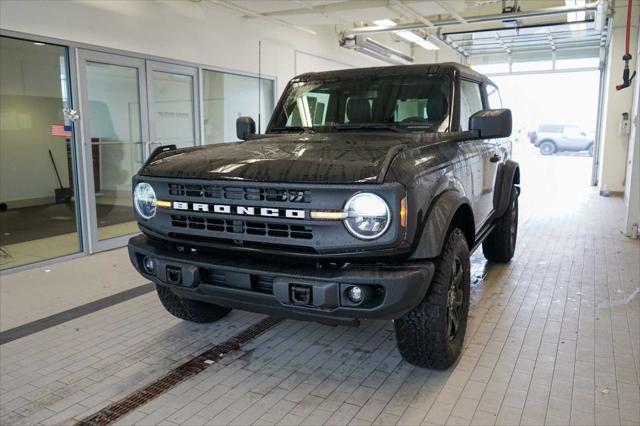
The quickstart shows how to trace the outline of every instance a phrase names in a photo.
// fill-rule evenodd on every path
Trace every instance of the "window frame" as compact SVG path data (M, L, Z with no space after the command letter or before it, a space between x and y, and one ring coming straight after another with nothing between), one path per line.
M454 132L460 130L455 127L455 117L454 115L458 113L458 109L456 100L458 96L459 91L457 90L459 85L455 73L443 72L433 72L419 75L419 77L427 78L437 76L448 78L448 87L449 93L447 109L447 118L441 125L445 123L447 124L445 132ZM273 112L270 120L265 131L266 134L273 132L273 129L277 127L277 117L276 112L283 108L285 103L285 95L288 91L292 90L292 86L298 83L311 81L313 80L307 80L294 78L288 82L284 89L280 94L278 101L275 104ZM331 103L330 102L325 112L325 116L331 111L328 107Z
M483 83L484 90L484 94L486 97L486 105L485 109L504 109L504 104L502 98L501 93L497 85L496 85L492 83L487 82ZM495 88L498 94L498 98L500 99L500 107L498 108L492 108L489 101L489 87Z
M471 83L478 85L480 93L480 97L481 101L482 109L477 111L486 110L487 108L487 104L486 91L484 88L485 82L476 80L465 76L458 77L457 89L458 87L458 95L456 96L457 102L457 130L461 132L467 132L470 130L463 130L461 124L462 88L462 83L463 81ZM468 122L467 125L468 128Z

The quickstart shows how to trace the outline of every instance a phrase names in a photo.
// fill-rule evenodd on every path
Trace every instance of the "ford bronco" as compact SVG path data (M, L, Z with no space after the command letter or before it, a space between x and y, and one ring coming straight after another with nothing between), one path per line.
M540 149L541 155L551 155L557 152L568 151L576 152L577 151L587 151L590 156L593 156L595 134L586 132L579 127L574 125L555 125L543 124L538 126L538 131L533 131L528 134L531 144Z
M511 111L501 108L498 89L489 79L461 64L441 64L385 67L302 74L289 82L263 135L257 135L253 119L241 116L235 125L239 142L178 149L171 145L156 149L133 179L135 215L142 233L129 241L130 260L141 274L155 283L160 300L170 313L184 320L204 323L218 320L235 308L277 316L356 326L359 319L393 319L397 344L403 358L414 365L439 369L451 367L461 352L466 328L470 294L470 254L481 245L488 261L509 262L516 246L520 174L518 164L511 160Z

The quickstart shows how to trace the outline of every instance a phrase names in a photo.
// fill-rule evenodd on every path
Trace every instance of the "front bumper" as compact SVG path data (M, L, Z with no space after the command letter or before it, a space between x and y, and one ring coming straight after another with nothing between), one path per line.
M396 319L413 308L424 298L434 272L434 264L428 261L388 265L360 265L350 264L337 269L320 268L309 265L291 265L245 259L238 256L231 258L195 251L179 251L173 246L152 240L142 234L130 239L128 247L131 261L141 274L159 285L169 286L176 295L228 307L278 316L337 324L349 324L361 319ZM354 303L346 297L348 289L354 285L361 286L365 298L359 305ZM153 272L149 273L142 267L145 256L153 259Z

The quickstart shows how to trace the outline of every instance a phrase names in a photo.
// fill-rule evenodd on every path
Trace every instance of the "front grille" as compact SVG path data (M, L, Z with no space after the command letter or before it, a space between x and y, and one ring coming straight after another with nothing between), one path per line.
M242 200L253 201L311 203L311 191L307 190L243 187L228 187L217 185L183 184L179 183L168 183L169 194L175 196L182 196L206 198L217 199Z
M273 237L278 238L288 238L309 240L313 238L312 228L308 226L303 225L236 220L231 220L198 216L180 215L171 215L171 226L177 228L184 228L236 234L242 234Z

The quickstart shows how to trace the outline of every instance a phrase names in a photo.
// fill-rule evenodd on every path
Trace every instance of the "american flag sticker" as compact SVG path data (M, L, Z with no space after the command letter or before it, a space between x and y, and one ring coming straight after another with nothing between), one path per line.
M53 124L55 125L51 125L51 135L53 136L69 138L72 136L72 126L63 125L59 124Z

